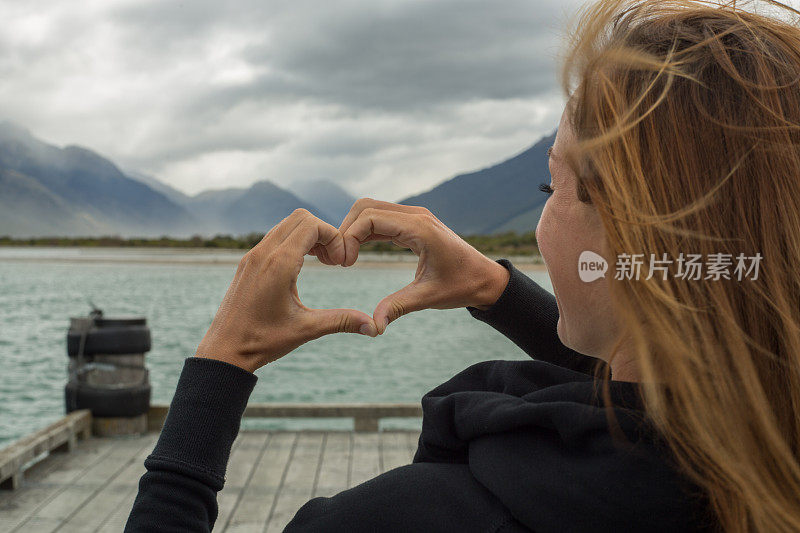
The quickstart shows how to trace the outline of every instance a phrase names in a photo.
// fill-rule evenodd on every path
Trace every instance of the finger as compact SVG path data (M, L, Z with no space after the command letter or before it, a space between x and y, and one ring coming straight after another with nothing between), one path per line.
M331 258L327 248L323 247L322 246L322 251L324 259L324 263L331 266L340 264Z
M420 237L424 230L426 223L425 215L378 209L368 208L361 212L346 231L342 233L344 244L344 261L341 266L352 266L356 261L360 245L374 237L380 240L390 240L397 245L412 249L418 256L424 243Z
M367 238L362 241L362 245L364 242L377 241L393 241L393 236L383 235L374 234L367 237Z
M307 210L302 208L298 208L270 229L265 235L253 248L275 247L284 241L296 228L300 224L308 217L313 215Z
M376 307L373 313L373 318L379 334L383 334L388 324L402 316L412 312L428 308L427 302L430 296L424 286L413 281L412 283L393 293L383 298Z
M335 264L330 258L326 248L323 246L318 244L319 249L319 253L318 257L323 264L331 265Z
M311 339L319 338L324 335L335 333L358 333L367 335L373 337L377 336L377 329L373 320L370 316L363 312L351 309L308 309L308 325L306 329L311 335ZM360 329L365 326L364 332Z
M321 263L328 265L336 265L337 263L333 262L330 258L325 247L319 244L315 244L310 251L308 255L314 255L318 258Z
M361 198L355 202L339 227L339 231L344 233L358 217L364 209L371 208L407 213L430 213L426 208L419 206L412 206L394 203L368 198Z
M328 260L333 264L341 264L345 258L342 234L333 226L312 215L303 219L286 238L281 245L291 254L304 256L316 245L323 247Z

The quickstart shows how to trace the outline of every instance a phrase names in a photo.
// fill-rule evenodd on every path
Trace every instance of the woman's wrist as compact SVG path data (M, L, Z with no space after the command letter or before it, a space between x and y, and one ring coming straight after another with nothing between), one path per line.
M254 373L257 368L252 362L238 357L232 356L212 354L197 352L193 357L216 360L228 363L239 367L249 372Z
M504 292L510 278L510 273L507 268L493 260L490 260L492 266L488 269L476 294L476 303L471 306L479 310L484 311L493 306Z
M213 342L208 337L210 333L209 331L198 346L194 357L218 360L235 365L252 373L259 367L250 358L241 356L232 349L229 342Z

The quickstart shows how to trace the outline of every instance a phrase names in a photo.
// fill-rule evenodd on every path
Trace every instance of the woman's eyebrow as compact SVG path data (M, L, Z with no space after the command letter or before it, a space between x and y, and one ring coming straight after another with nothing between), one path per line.
M553 146L551 146L546 149L546 153L547 157L550 157L552 152Z

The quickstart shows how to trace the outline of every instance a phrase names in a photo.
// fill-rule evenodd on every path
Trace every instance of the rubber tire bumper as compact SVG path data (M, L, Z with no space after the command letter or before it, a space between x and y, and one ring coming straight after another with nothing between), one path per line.
M79 409L90 409L93 416L106 417L128 417L140 415L148 412L150 406L151 392L151 387L149 383L122 389L112 389L91 387L73 382L68 382L65 387L65 395L66 413Z
M103 354L138 354L150 351L151 347L151 336L149 326L126 326L124 327L107 327L90 329L86 335L84 350L84 355ZM68 331L67 340L67 350L69 357L77 356L80 345L81 333L77 331Z

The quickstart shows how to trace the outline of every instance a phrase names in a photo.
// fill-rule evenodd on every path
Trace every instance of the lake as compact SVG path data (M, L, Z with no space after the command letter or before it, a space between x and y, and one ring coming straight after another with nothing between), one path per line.
M99 249L0 247L0 358L4 366L0 386L0 447L64 416L64 388L67 378L66 336L70 317L88 314L90 300L108 315L146 315L152 336L152 349L146 356L152 388L152 403L170 403L185 358L192 356L210 324L236 270L236 262L244 251L136 249ZM527 355L506 338L462 309L426 310L406 315L391 324L384 335L374 338L353 334L330 335L311 341L286 356L256 371L259 378L250 402L418 402L425 393L473 363L493 359L528 359ZM387 263L376 267L356 265L347 269L322 266L315 257L307 256L298 281L298 292L305 305L318 308L351 307L371 314L380 299L408 284L414 277L416 258L403 264L382 256L371 259ZM244 419L242 429L348 428L350 420ZM519 268L552 293L552 286L546 271L521 264ZM381 427L420 429L420 419L389 419L381 421Z

